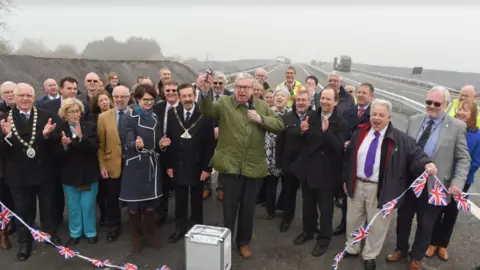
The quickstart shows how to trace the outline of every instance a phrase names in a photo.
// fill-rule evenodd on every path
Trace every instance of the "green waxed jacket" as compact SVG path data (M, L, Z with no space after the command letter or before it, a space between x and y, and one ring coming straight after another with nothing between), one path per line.
M217 146L211 162L211 166L220 173L237 174L253 178L265 178L268 174L268 169L264 145L266 131L277 133L281 132L284 128L283 120L276 113L270 109L265 101L257 99L253 99L253 104L256 111L263 118L263 124L259 124L249 120L247 116L247 110L245 106L236 102L234 95L230 96L222 96L219 100L214 102L211 95L204 99L200 94L198 101L200 111L204 116L211 117L218 120L219 133Z

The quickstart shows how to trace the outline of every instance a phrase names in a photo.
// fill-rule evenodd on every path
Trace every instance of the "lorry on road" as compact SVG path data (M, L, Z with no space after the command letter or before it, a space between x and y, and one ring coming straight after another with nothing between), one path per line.
M311 60L310 65L316 65L317 63L317 61L315 60Z
M334 60L334 69L340 71L346 72L350 72L352 63L351 57L349 56L342 55L341 57L340 55L340 60L339 62L336 56ZM338 61L338 63L336 62Z

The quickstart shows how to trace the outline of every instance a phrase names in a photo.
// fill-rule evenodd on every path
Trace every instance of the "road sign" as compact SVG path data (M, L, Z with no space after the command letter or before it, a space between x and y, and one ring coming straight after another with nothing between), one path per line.
M412 75L420 75L422 73L423 69L423 67L414 67L412 71Z

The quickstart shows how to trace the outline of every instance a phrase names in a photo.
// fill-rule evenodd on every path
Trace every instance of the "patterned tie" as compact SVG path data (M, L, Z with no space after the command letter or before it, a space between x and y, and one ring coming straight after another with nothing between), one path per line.
M364 108L360 108L359 111L358 116L360 119L363 115L365 111L365 109Z
M186 112L185 123L187 123L190 119L190 115L192 114L188 111Z
M432 120L431 119L428 123L427 127L426 127L418 141L417 144L419 146L423 149L425 146L430 136L430 135L434 121Z
M379 138L380 134L379 132L374 132L375 137L370 144L367 154L365 162L364 172L367 178L371 176L373 173L373 167L375 162L376 152L378 145Z

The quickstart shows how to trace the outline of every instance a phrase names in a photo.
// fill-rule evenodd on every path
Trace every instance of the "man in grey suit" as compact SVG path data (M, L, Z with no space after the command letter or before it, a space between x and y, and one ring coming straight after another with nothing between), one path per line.
M407 134L416 139L417 143L432 160L437 167L437 176L451 195L460 195L467 178L471 160L466 141L466 124L446 114L445 110L450 102L450 94L444 87L434 87L428 93L426 99L426 114L412 116L408 121ZM387 261L395 262L407 257L409 246L408 242L413 218L416 213L418 224L414 242L412 248L409 269L414 270L421 269L421 262L430 244L431 233L436 219L444 206L435 206L428 203L428 193L435 182L435 178L429 177L427 185L418 199L411 191L405 194L405 201L398 211L397 224L397 249L387 256ZM412 175L412 181L418 176ZM452 197L448 195L448 203Z

